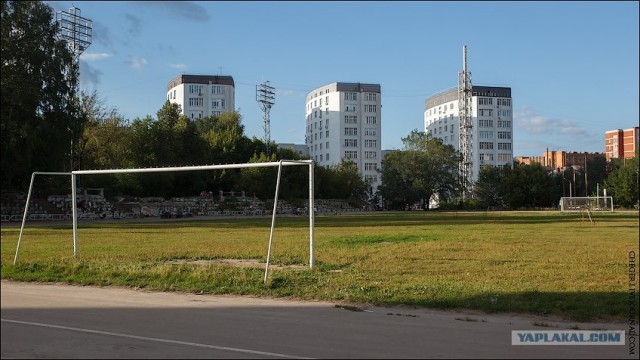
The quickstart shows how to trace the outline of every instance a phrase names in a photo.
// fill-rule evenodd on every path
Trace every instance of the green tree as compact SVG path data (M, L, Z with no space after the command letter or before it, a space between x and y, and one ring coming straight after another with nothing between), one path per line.
M415 130L406 137L402 139L405 149L384 161L381 170L383 182L393 180L397 185L411 189L410 193L411 197L407 199L411 203L420 200L425 204L425 208L429 209L429 201L433 195L437 193L442 201L454 196L459 190L457 176L460 157L451 145L444 145L441 139L434 138L429 134ZM398 198L398 192L387 185L382 187L380 195L388 203L397 204L403 200ZM384 167L390 167L391 171Z
M503 203L501 188L501 184L504 178L505 172L502 167L493 166L489 165L481 166L478 176L478 179L474 187L474 193L483 208L490 208L501 207Z
M78 82L78 67L65 42L58 37L58 26L53 20L53 12L49 6L39 1L2 1L1 6L1 53L0 99L1 107L0 126L2 167L1 182L3 187L25 187L32 171L58 171L70 168L70 144L81 136L84 121L80 114L76 94L76 89Z
M639 203L639 159L640 155L637 151L635 157L630 159L615 159L612 163L613 169L606 179L605 184L608 194L613 197L615 204L625 207L637 207Z
M518 162L514 162L513 167L507 167L503 168L504 174L500 189L505 206L511 209L529 208L546 207L555 206L554 200L559 196L556 192L556 183L553 177L549 175L543 167L539 164L526 165Z
M410 204L419 201L419 195L412 187L411 180L403 178L402 168L405 166L404 161L404 152L400 150L395 150L387 153L382 163L382 167L380 172L381 176L381 184L378 188L378 192L383 199L384 203L384 207L391 209L403 209Z

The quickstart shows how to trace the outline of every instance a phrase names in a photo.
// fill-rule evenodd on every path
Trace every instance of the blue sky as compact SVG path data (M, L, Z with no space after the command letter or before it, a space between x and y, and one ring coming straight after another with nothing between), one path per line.
M55 10L68 10L74 5L81 10L81 15L93 21L93 42L81 57L81 91L90 92L96 90L108 108L115 108L127 119L154 117L165 101L167 82L178 74L232 75L236 85L236 109L242 114L246 136L263 138L262 113L255 96L256 85L268 80L276 89L276 102L271 111L271 140L285 143L304 143L306 94L313 89L336 81L380 84L382 93L382 150L402 148L402 139L415 129L423 130L424 100L437 92L457 86L457 73L462 69L462 47L467 44L469 68L474 85L507 86L512 88L514 120L514 156L538 156L545 150L604 152L604 131L639 126L639 2L530 2L308 1L304 2L238 1L225 2L153 1L116 2L86 1L46 2Z

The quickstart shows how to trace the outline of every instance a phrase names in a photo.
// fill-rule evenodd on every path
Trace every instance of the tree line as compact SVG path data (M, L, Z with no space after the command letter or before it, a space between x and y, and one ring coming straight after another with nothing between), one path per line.
M32 171L66 171L80 169L108 169L262 162L302 158L291 149L278 149L274 143L266 144L260 139L245 136L241 113L233 112L191 120L182 115L179 106L166 101L153 117L126 119L114 108L106 108L96 92L88 94L78 91L78 65L64 41L57 36L58 30L51 7L39 1L2 1L2 20L1 129L2 171L0 177L2 190L26 190ZM510 164L500 167L483 166L474 189L474 197L465 203L460 200L461 188L457 175L461 156L454 148L427 134L414 130L403 141L404 149L388 152L379 170L382 183L376 192L362 179L354 162L348 160L329 168L315 167L315 195L320 198L348 199L359 205L369 202L390 209L403 209L420 203L427 210L431 199L437 198L441 208L500 208L511 209L556 207L561 196L569 196L569 183L573 197L594 195L599 183L622 206L635 206L638 201L638 158L608 162L601 158L590 159L585 169L568 168L564 172L549 173L539 165ZM104 187L107 195L162 196L182 196L198 194L202 191L242 191L263 198L271 198L274 194L277 168L248 168L239 170L221 170L183 173L155 173L94 175L81 178L80 187ZM306 198L308 174L304 167L284 167L281 187L282 197L288 199ZM41 189L68 191L68 184L59 179L44 179Z

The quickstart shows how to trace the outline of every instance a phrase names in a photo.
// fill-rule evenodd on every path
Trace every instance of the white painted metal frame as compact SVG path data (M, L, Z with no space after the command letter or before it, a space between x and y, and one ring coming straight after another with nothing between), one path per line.
M97 170L77 170L70 173L54 172L33 172L30 185L17 247L14 259L14 264L16 263L23 231L27 216L28 208L33 186L35 175L41 174L46 175L71 175L72 191L72 208L73 230L74 256L77 256L78 252L77 219L77 199L76 176L81 175L128 173L163 172L197 171L206 170L229 169L261 167L271 167L278 166L278 174L270 234L269 245L264 281L266 282L275 221L281 173L282 166L307 165L309 169L309 240L310 252L309 265L312 269L314 265L314 218L315 214L314 197L314 165L313 160L281 160L277 162L234 164L172 167L152 168L115 169Z
M31 177L30 184L26 201L24 213L18 241L15 255L13 264L15 265L17 261L17 257L22 237L25 224L27 217L29 205L35 178L36 175L63 175L68 176L73 174L69 172L33 172Z
M614 212L614 207L613 198L610 196L596 196L592 197L561 197L560 202L560 206L561 212L580 211L585 208L589 208L591 210L604 210Z

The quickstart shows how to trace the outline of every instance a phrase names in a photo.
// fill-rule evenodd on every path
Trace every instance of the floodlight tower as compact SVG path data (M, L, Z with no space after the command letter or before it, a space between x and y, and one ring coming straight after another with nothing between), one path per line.
M81 12L79 8L71 7L68 12L63 10L56 13L56 21L60 28L60 35L67 43L74 55L76 61L78 61L80 55L88 48L92 41L92 20L80 16Z
M260 104L263 111L263 119L264 139L266 147L266 155L270 157L270 145L269 147L270 139L270 109L275 103L275 88L269 85L269 81L266 81L256 87L256 99Z
M79 63L79 56L88 48L92 41L92 20L80 16L81 12L79 8L71 7L68 12L63 10L56 13L56 22L59 27L59 34L62 39L66 41L74 57L76 67ZM69 127L66 128L71 134L70 157L70 171L73 171L73 130Z
M471 74L468 70L467 65L467 48L465 44L463 47L463 70L459 74L458 91L458 95L459 102L458 106L459 114L459 147L462 158L462 162L459 168L461 182L463 188L462 190L463 200L470 199L472 195L473 181L473 151L472 147L473 143L472 132L472 89Z

